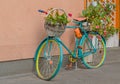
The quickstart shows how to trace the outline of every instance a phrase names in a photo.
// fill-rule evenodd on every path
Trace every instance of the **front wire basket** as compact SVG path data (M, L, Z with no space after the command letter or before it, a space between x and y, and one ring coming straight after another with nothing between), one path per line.
M49 24L45 22L44 27L46 29L48 36L54 36L59 37L63 34L65 30L65 26L63 24L59 25L55 24L57 25L52 26Z
M47 32L48 36L52 36L59 37L64 33L65 29L65 27L66 25L59 23L59 22L53 25L51 25L51 22L49 22L45 21L44 27ZM48 16L55 11L62 11L66 16L67 19L67 16L64 10L63 9L59 9L55 8L51 10L50 10L46 17L50 17Z

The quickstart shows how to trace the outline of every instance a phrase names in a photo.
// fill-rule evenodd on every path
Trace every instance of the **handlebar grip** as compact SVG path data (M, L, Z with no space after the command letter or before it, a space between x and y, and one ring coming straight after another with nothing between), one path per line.
M39 10L37 11L43 13L47 14L47 12L43 10L39 9L41 10Z
M43 10L42 11L41 9L37 11L43 13L45 11Z

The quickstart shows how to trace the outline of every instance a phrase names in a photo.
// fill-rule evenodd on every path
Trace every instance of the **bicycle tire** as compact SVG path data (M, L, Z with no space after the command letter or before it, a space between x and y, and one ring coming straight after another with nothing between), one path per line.
M104 64L104 63L106 56L106 44L105 40L101 35L96 32L88 32L88 36L94 45L95 48L97 48L97 51L94 53L93 53L90 55L82 58L83 64L88 68L97 68ZM91 45L89 43L91 42L88 42L88 38L85 38L82 45L83 46L82 53L92 50L92 48L91 50L89 45ZM93 39L94 37L94 41ZM87 48L88 47L90 48Z
M59 71L62 64L63 55L62 54L62 48L61 46L56 40L52 39L45 39L39 46L37 49L35 59L36 59L35 62L35 67L37 74L37 76L41 79L46 80L48 81L52 79L56 76Z

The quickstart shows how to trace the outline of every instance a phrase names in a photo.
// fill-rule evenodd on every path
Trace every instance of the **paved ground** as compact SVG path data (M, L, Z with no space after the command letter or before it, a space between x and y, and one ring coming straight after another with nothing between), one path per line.
M117 63L112 63L106 64L101 67L97 69L80 69L68 71L65 70L60 72L53 80L49 81L45 81L38 78L32 73L20 74L8 76L2 77L0 77L0 84L120 84L120 62L115 62Z

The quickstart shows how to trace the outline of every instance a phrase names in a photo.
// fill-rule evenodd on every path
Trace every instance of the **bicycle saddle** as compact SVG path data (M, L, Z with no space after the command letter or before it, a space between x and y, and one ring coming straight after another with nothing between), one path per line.
M86 18L84 17L80 17L78 18L74 18L73 20L81 22L86 20Z

